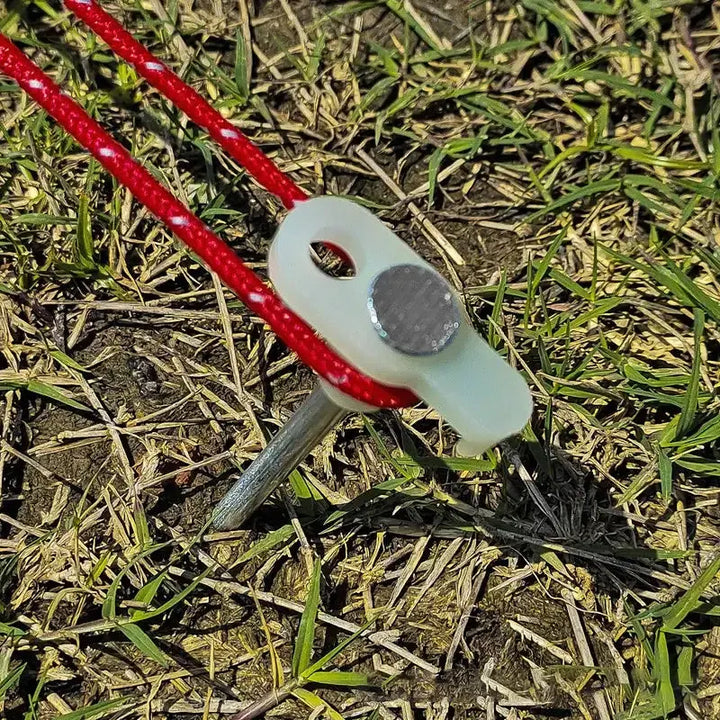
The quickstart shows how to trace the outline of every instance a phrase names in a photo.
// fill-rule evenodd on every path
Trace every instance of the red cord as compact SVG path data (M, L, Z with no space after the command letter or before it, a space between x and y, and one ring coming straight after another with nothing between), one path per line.
M65 0L66 7L72 11L100 36L117 55L135 68L139 74L179 108L198 125L206 129L212 138L232 157L245 168L256 181L281 200L286 209L291 209L297 201L301 201L310 197L285 174L256 146L193 89L131 35L124 27L93 0ZM352 265L352 261L342 248L327 241L324 245L348 265Z
M230 247L217 236L186 207L158 182L116 141L74 101L60 91L56 84L0 32L0 70L12 78L71 135L84 147L141 202L195 252L250 309L265 320L285 344L296 352L300 359L331 384L350 396L377 407L402 407L415 403L415 396L407 390L385 386L362 374L347 363L324 343L305 322L286 307L281 301L239 258Z
M91 0L65 0L65 5L87 24L95 33L101 37L116 54L136 69L138 73L176 105L197 124L206 129L214 140L244 167L265 188L280 199L286 208L291 209L296 201L308 198L307 194L286 175L257 147L219 113L193 89L183 81L125 30L122 25Z

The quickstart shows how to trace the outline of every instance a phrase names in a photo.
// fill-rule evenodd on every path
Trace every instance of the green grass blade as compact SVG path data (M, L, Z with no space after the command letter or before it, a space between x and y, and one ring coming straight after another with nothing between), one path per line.
M130 641L146 656L166 668L170 665L168 657L145 632L137 625L133 623L124 623L118 625L119 629L126 637Z
M422 456L418 457L411 457L408 455L398 455L395 459L396 463L405 468L417 467L423 469L444 469L462 472L485 472L493 470L497 467L497 462L494 456L490 453L486 453L484 457L479 458L449 457L426 457Z
M661 283L680 299L685 295L687 304L692 308L698 307L703 309L716 321L720 321L720 303L712 297L690 278L671 260L666 260L663 266L657 265L651 267L651 274Z
M171 543L165 542L144 549L129 563L120 569L109 587L102 605L102 617L106 619L114 619L116 614L116 597L120 583L128 571L141 559L149 556L154 552L164 549ZM143 613L143 617L147 617L148 613Z
M692 665L694 657L694 647L692 642L684 642L681 646L678 652L677 665L677 683L680 688L690 688L694 683L694 679L692 669ZM700 631L703 633L706 631Z
M127 565L115 576L109 588L103 601L101 612L103 618L113 620L116 615L116 599L118 590L123 577L132 566L133 565Z
M622 181L615 179L609 179L592 182L582 187L571 191L528 217L527 222L531 223L536 221L548 214L553 213L561 209L578 201L595 195L615 192L622 186Z
M425 29L420 23L416 21L412 14L406 10L404 3L400 0L385 0L385 3L389 10L397 16L401 20L424 42L431 48L437 52L441 52L442 50L431 36L427 33Z
M363 415L362 419L365 429L370 435L376 445L382 456L397 472L408 480L414 479L415 475L400 463L392 456L384 442L375 428L372 420L368 415Z
M242 29L238 29L236 36L236 46L234 72L236 85L238 93L242 101L246 102L250 94L250 69L248 51L243 34Z
M657 448L658 468L661 484L661 495L664 502L669 502L672 496L672 489L673 465L668 456L662 448Z
M590 81L607 84L618 95L635 99L640 98L652 100L661 106L674 111L677 109L674 103L667 97L660 92L648 89L637 83L631 82L624 78L606 72L594 70L582 70L578 72L571 70L563 74L563 77L572 77L576 80L585 82Z
M313 649L315 625L319 605L320 593L321 565L319 559L315 563L304 610L301 617L292 662L293 677L299 678L310 664Z
M306 65L303 69L303 74L308 82L315 82L318 77L322 59L323 53L326 47L326 38L322 33L314 43Z
M316 694L305 688L296 688L292 693L296 698L300 700L313 710L317 711L321 710L328 720L344 720L343 714L341 714ZM316 715L313 712L313 717Z
M26 386L28 391L55 401L73 409L85 412L91 412L90 408L70 397L56 387L44 382L33 379L29 379Z
M691 436L686 438L682 441L675 443L670 443L670 446L695 447L709 443L715 442L720 436L720 415L716 415L704 424Z
M210 573L213 569L213 565L207 568L186 587L172 598L154 610L140 611L132 617L134 621L144 620L159 616L164 614L181 602L185 600L203 581Z
M360 628L347 638L345 639L318 660L302 674L305 679L314 673L320 670L334 660L342 651L359 637L375 620L372 619L367 621Z
M290 539L295 534L295 530L291 524L288 524L270 532L263 538L255 543L237 560L233 564L234 568Z
M85 268L93 268L95 264L94 261L94 245L89 210L89 202L87 194L81 193L79 198L77 226L76 233L76 255L78 263Z
M551 263L567 234L568 227L566 225L553 239L548 250L535 268L535 272L528 292L530 298L534 297Z
M667 105L656 98L653 101L652 109L645 122L643 130L644 137L650 137L654 131L658 120L661 114L668 109ZM673 77L664 80L659 92L659 96L667 100L670 93L678 80Z
M372 501L385 495L390 495L396 489L409 482L407 478L402 477L400 478L392 478L377 484L365 491L349 502L341 506L327 517L324 522L325 526L330 526L338 520L346 516L351 513L358 513L369 506Z
M675 630L697 606L701 596L706 589L717 577L720 570L720 554L718 554L710 564L706 567L693 584L673 605L671 611L665 618L663 625L663 629L668 630Z
M487 335L487 341L490 346L497 349L501 345L501 340L496 328L500 326L500 317L502 312L507 284L507 272L503 270L497 287L491 315L491 320Z
M288 480L293 492L302 506L310 507L313 503L317 503L323 500L322 496L312 484L307 481L299 470L295 469L288 477Z
M162 584L168 575L168 571L166 570L157 575L137 591L134 601L150 605L153 601Z
M308 682L335 686L340 687L367 687L372 684L369 676L363 673L344 671L319 671L314 673L306 678Z
M75 370L79 372L88 372L88 370L66 354L59 350L51 350L48 354L66 368Z
M654 669L656 684L656 695L663 712L666 716L673 712L676 706L675 693L672 677L672 669L669 650L667 641L667 637L664 632L658 631L655 644L655 662Z
M91 409L70 397L56 387L45 382L34 379L20 380L0 379L0 390L19 389L41 396L76 410L90 413Z
M1 681L0 679L0 699L4 698L6 694L18 684L23 673L28 663L19 663L16 667L9 671Z
M55 225L64 226L71 226L75 224L75 219L68 217L55 216L43 213L28 213L15 216L11 221L11 225L17 225L42 226L42 227Z
M56 720L90 720L93 718L98 718L125 707L134 702L131 698L116 698L97 703L87 707L78 709L56 717Z
M720 321L720 303L703 290L684 273L669 259L665 259L663 266L658 263L646 264L634 260L627 256L615 251L607 246L603 246L603 251L615 259L643 272L670 291L680 303L693 309L701 308L716 321Z
M693 428L698 408L698 397L700 374L702 363L702 341L705 318L702 310L696 309L694 313L694 346L693 361L690 379L685 392L683 405L677 429L676 439L682 438Z
M432 204L435 194L437 179L441 164L446 155L446 151L442 148L439 148L434 151L429 160L428 165L428 207Z
M0 621L0 634L9 637L21 637L27 634L27 631L9 624Z
M550 278L569 291L578 297L586 300L592 303L592 297L591 292L587 290L578 283L573 280L563 272L556 268L550 268L547 273Z

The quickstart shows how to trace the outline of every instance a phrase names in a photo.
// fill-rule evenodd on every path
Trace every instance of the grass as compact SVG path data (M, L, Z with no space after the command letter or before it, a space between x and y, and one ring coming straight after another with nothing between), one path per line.
M720 223L718 219L720 20L710 3L585 0L427 3L378 0L311 3L282 0L167 4L109 2L106 6L312 192L353 195L372 208L459 287L486 338L526 375L535 395L536 413L523 435L476 459L452 458L453 435L427 407L346 419L244 530L220 535L206 527L209 508L312 386L310 374L161 227L6 79L0 79L0 521L0 701L6 718L338 717L355 718L720 718L720 636L718 617ZM0 4L0 29L14 38L260 272L281 208L67 13L45 2Z

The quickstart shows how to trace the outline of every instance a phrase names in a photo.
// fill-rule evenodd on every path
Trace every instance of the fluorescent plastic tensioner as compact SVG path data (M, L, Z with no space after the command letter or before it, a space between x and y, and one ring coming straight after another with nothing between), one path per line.
M346 198L323 196L298 203L281 223L269 253L269 275L278 293L289 308L307 321L344 360L380 383L408 388L435 410L460 434L456 451L462 455L477 455L523 429L532 412L531 392L521 375L493 350L474 329L459 297L445 279L367 209ZM222 530L237 527L256 509L347 411L372 411L377 409L357 401L321 379L320 385L244 473L216 509L213 524ZM347 253L356 271L352 278L333 278L314 264L311 252L312 245L327 242Z

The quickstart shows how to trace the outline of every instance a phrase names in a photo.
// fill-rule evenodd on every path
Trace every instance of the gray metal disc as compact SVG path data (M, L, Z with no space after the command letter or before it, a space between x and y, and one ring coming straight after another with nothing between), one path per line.
M388 268L377 275L371 284L367 301L371 322L382 339L395 349L409 355L424 356L438 353L454 339L460 325L460 311L450 286L439 274L421 266L410 264L402 264Z

